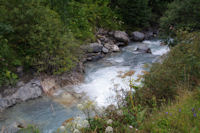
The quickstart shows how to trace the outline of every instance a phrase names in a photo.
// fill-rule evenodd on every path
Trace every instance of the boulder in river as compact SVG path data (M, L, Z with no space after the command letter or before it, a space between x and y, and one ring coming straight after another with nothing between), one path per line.
M145 40L148 40L153 38L154 37L154 33L152 31L149 31L145 32Z
M134 32L132 32L131 35L131 39L134 41L142 41L146 38L145 37L144 33L136 31Z
M104 46L106 49L111 50L112 49L112 45L109 43L105 43Z
M42 89L42 87L40 83L40 80L34 79L32 80L23 86L18 89L17 90L16 92L11 95L4 97L0 99L0 110L4 110L4 109L14 105L15 104L22 101L27 101L27 100L36 98L41 96L43 92Z
M107 54L109 51L107 48L103 47L102 50L103 53Z
M119 52L120 50L118 46L117 45L113 45L112 47L112 51L115 52Z
M144 53L152 53L150 48L146 46L140 45L142 46L137 47L136 50L136 51Z
M89 45L88 52L91 53L96 53L101 52L101 51L103 47L104 46L98 43L92 43L90 44Z
M114 38L119 41L122 42L128 43L130 41L129 37L127 33L123 31L115 31L114 34Z
M115 44L118 46L126 46L126 43L122 42L119 42Z

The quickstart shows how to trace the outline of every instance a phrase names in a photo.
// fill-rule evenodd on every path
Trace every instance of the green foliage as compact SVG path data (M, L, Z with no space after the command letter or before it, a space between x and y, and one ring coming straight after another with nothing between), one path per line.
M70 32L66 32L66 31L62 22L59 15L55 12L46 7L42 6L41 2L31 1L20 1L14 0L16 1L4 1L2 8L4 11L2 15L1 22L4 24L9 24L13 28L13 32L4 35L8 41L8 46L16 52L24 64L29 67L33 67L35 69L39 72L59 73L70 70L73 66L74 61L76 61L76 57L75 54L77 50L77 44L74 39Z
M14 69L13 66L15 66L20 65L20 61L16 59L14 51L8 46L8 41L4 38L1 36L0 37L0 66L0 88L3 85L12 85L16 82L17 78L17 76L14 72L13 74Z
M169 106L164 106L162 110L153 112L151 117L148 119L146 121L143 125L143 131L146 132L152 132L156 133L160 132L165 133L171 132L174 133L178 132L187 133L191 132L192 133L198 133L200 128L200 102L200 93L198 91L191 93L192 92L187 92L187 94L184 94L179 97L179 102L176 103Z
M188 89L192 90L195 86L199 84L200 74L200 54L199 56L200 49L199 40L200 40L199 36L200 34L198 33L192 33L188 34L187 32L182 32L179 35L182 39L176 47L172 48L170 52L164 59L162 63L157 63L153 65L151 69L149 74L145 75L144 80L144 87L138 90L136 94L136 100L143 105L147 105L151 107L152 107L154 102L156 101L157 106L161 105L161 103L165 102L165 103L175 98L178 93L179 90Z
M196 31L200 30L200 13L199 15L200 9L200 1L198 0L175 0L175 1L169 4L168 9L165 13L163 17L161 19L160 25L164 33L168 35L173 36L175 35L174 32L175 31L180 29L190 31Z
M50 7L59 13L68 30L70 30L76 38L83 40L94 41L95 37L94 34L96 30L97 26L98 28L115 29L116 29L120 27L120 25L118 21L118 15L110 9L108 5L110 2L110 0L70 0L72 1L67 0L63 0L58 2L57 0L47 0L50 5Z
M175 0L149 0L149 6L151 9L152 13L150 22L152 26L154 26L159 25L159 21L160 17L162 17L165 11L167 10L167 5L171 2Z
M149 20L151 15L151 11L148 5L148 0L115 0L117 1L112 1L111 4L112 8L122 16L123 20L129 29L139 28L143 28L148 26L149 24Z

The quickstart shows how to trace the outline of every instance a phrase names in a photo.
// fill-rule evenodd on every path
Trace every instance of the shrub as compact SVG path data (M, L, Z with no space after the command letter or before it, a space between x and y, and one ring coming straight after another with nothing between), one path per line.
M96 27L101 28L112 29L116 29L120 27L120 25L118 21L118 16L109 6L110 0L73 0L71 1L63 0L59 2L56 0L47 0L51 7L60 14L63 21L68 30L72 31L73 35L78 39L80 39L84 41L86 40L90 41L94 41L95 39L94 32L95 34L96 28Z
M4 38L1 36L0 37L0 66L0 88L3 85L12 85L16 82L17 76L14 72L15 71L14 66L20 65L21 63L15 56L15 54L13 50L8 46L8 41Z
M34 1L19 1L15 0L9 1L3 1L2 11L4 11L2 15L1 22L11 25L13 28L13 32L4 35L8 41L8 46L12 49L17 53L24 65L28 66L28 68L32 67L36 69L36 70L40 72L55 73L60 73L71 69L76 58L75 54L78 50L77 49L77 44L71 34L65 30L64 26L61 20L59 15L54 11L49 9L48 7L44 7L40 2Z
M138 102L144 105L148 105L152 108L153 102L152 100L154 96L156 101L159 106L164 101L166 102L170 100L174 99L180 89L185 89L183 88L191 89L195 88L193 87L199 84L200 74L200 56L199 54L200 50L199 39L200 41L199 34L200 33L192 33L188 34L188 33L181 32L180 36L184 38L176 47L172 48L170 52L164 59L162 63L155 63L152 67L149 74L146 74L144 78L144 87L138 90L136 94L136 95ZM184 86L182 87L179 86Z
M172 32L180 29L185 30L192 31L196 31L200 30L200 13L199 15L200 7L200 1L198 0L175 0L175 1L169 4L168 9L165 13L163 17L161 18L160 23L161 28L165 34L173 36L176 35Z

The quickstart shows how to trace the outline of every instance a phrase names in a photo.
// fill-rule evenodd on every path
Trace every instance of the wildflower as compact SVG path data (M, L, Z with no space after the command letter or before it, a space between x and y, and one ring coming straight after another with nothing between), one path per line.
M84 120L82 126L83 124L84 129L85 128L89 126L89 122L86 120Z
M105 131L105 133L113 133L113 128L110 126L108 126Z
M75 133L82 133L77 129L76 129L72 132Z
M193 116L196 117L197 117L196 113L194 113Z
M111 119L110 118L107 122L107 124L112 124L113 120Z
M82 104L78 104L77 107L79 110L83 110L83 108L84 108Z
M179 112L181 112L181 109L179 109Z
M168 112L165 113L168 114Z
M130 125L129 128L133 129L132 128L134 127Z
M77 129L79 129L83 128L82 124L81 123L77 123L76 125Z
M136 132L138 131L137 127L136 130L135 128Z
M65 127L64 126L60 126L60 128L59 128L61 132L64 132L65 131Z
M196 111L194 110L196 109L192 108L192 112Z

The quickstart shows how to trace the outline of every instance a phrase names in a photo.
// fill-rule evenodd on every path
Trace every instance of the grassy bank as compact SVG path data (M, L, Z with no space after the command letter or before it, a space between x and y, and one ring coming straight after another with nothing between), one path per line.
M149 132L154 133L179 133L177 132L184 133L198 133L200 130L200 88L198 88L198 90L193 92L185 91L181 92L177 98L175 102L172 102L165 106L163 106L158 110L152 112L151 114L144 122L141 126L141 128L140 132L149 133Z

